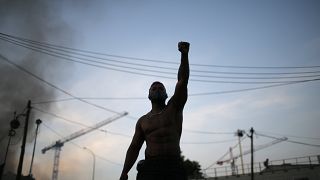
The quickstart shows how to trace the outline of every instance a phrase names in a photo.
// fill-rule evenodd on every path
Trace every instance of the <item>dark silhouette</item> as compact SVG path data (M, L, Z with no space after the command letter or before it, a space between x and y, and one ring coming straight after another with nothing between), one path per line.
M269 166L269 159L267 158L263 163L266 168L270 167Z
M204 177L202 172L201 171L201 167L199 163L200 162L194 161L192 161L188 159L185 159L184 155L183 157L182 155L183 162L183 166L185 170L186 174L189 179L203 179Z
M146 143L145 156L145 160L139 162L137 167L138 171L137 180L164 179L186 180L187 179L180 154L180 139L182 131L183 113L183 109L187 99L187 87L189 76L189 64L188 60L189 44L188 42L178 42L178 49L181 53L181 61L178 73L178 81L176 85L174 94L167 104L165 103L167 96L166 90L163 84L157 81L152 84L149 90L149 98L153 107L150 112L140 118L136 124L135 131L132 141L127 151L126 157L120 180L124 180L128 179L128 173L137 159L140 150L145 140Z

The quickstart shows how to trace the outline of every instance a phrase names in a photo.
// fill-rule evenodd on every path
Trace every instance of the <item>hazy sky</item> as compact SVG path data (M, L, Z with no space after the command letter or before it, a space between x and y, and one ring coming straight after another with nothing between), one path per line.
M0 46L0 54L9 60L16 63L59 88L77 97L106 98L104 99L86 99L92 103L119 112L128 111L129 115L103 127L107 132L95 131L66 144L61 151L59 179L64 180L75 179L84 180L92 178L92 157L89 152L78 147L87 147L97 155L96 168L96 179L117 179L120 175L126 152L134 132L135 123L139 117L150 111L151 105L147 97L149 85L154 81L160 81L165 84L169 97L173 94L180 57L177 47L179 41L191 42L190 49L191 76L188 88L190 95L184 111L184 128L181 140L181 148L183 155L192 160L198 161L202 168L206 168L217 160L237 143L237 137L232 133L240 129L248 131L252 127L258 132L279 138L285 136L294 141L320 145L319 81L315 80L320 77L320 2L315 0L251 1L213 0L191 1L57 1L12 1L0 0L0 32L6 34L55 45L107 54L139 58L144 60L113 57L87 53L85 57L70 52L63 58L42 53L11 43L1 33ZM76 100L66 100L57 102L41 104L33 104L34 119L41 118L44 122L40 127L33 174L37 179L51 179L54 151L50 150L45 154L41 154L41 149L58 139L84 127L39 111L38 109L90 126L115 114ZM31 99L33 103L51 100L59 100L71 97L23 72L4 61L0 61L0 68L4 83L1 82L1 107L5 107L13 98L20 103L19 107L13 105L2 112L10 113L22 111L27 100ZM255 161L272 160L320 154L320 148L287 142L281 142L255 153ZM31 138L27 147L24 174L28 174L32 145ZM274 140L259 135L254 138L255 145L261 145ZM283 86L231 93L227 92L280 84ZM1 134L2 144L7 144L6 129L2 127ZM12 157L19 152L19 144L10 146ZM248 137L243 142L243 149L248 150L251 144ZM129 174L129 179L135 179L136 171L134 166ZM82 63L98 64L92 61L104 62L98 67ZM310 82L283 85L287 83L306 80ZM0 122L6 127L10 124L7 119ZM4 157L5 148L1 148L1 163ZM141 149L139 159L143 159L145 149ZM209 134L200 132L220 132L225 134ZM38 82L36 87L26 82ZM245 163L250 163L248 154L245 158ZM69 61L70 57L83 63ZM35 92L39 84L44 88ZM233 154L238 154L237 148Z

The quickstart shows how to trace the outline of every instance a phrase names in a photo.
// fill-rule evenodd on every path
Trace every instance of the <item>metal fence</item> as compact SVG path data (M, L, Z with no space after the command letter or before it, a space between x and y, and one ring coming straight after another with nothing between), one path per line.
M287 171L292 169L305 168L312 167L320 165L320 155L315 155L311 156L308 156L292 158L279 160L275 160L269 161L267 167L264 162L257 162L253 164L254 173L265 173L279 171ZM230 164L227 166L215 167L204 170L203 171L204 174L208 177L234 176L249 174L251 173L251 164L244 164L244 167L238 164L234 165L233 168Z

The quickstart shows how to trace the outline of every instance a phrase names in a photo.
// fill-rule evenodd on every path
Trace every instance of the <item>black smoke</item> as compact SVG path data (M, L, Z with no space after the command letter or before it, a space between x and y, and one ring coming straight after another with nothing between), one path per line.
M42 99L54 99L57 93L55 89L36 79L6 62L2 59L7 59L14 62L36 75L49 81L55 79L55 80L64 78L63 74L68 71L60 61L53 61L46 55L19 47L0 40L0 126L0 165L3 161L6 148L8 141L8 132L10 128L10 122L13 118L14 112L20 113L24 111L28 100L32 101ZM68 27L60 17L61 5L54 1L32 0L0 0L0 32L2 33L25 37L40 42L44 42L53 41L58 42L60 40L71 44L72 36L72 32L70 27ZM5 170L7 171L16 172L18 158L20 151L24 117L20 118L21 126L17 131L17 135L12 140L13 145L11 145ZM36 111L32 111L30 119L29 133L30 133L34 133L35 121L38 115ZM45 108L50 110L50 105L46 105ZM29 137L33 137L32 134L28 134Z

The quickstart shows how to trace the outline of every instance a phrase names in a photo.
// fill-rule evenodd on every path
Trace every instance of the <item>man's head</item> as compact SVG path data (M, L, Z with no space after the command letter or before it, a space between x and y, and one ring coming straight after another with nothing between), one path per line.
M166 100L168 96L167 95L166 90L164 86L161 82L157 81L155 83L154 81L150 87L149 91L149 95L148 97L152 103L162 103L166 101L164 100Z

